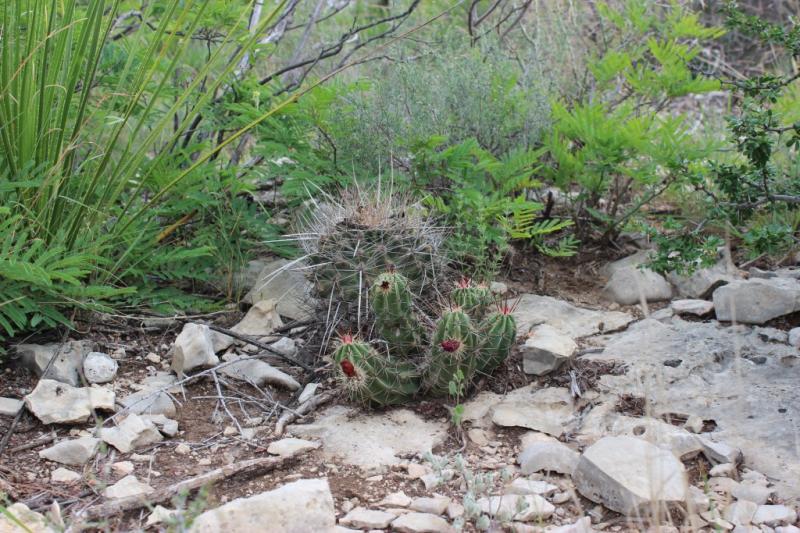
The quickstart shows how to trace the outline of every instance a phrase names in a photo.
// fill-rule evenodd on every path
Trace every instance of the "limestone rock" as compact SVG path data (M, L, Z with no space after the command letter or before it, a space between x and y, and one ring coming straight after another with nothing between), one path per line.
M16 416L17 412L21 409L23 405L23 401L11 398L0 397L0 416Z
M276 304L274 300L263 300L255 303L248 311L242 320L232 328L234 332L254 337L260 337L269 335L276 329L282 327L283 323L276 309Z
M400 491L388 494L377 504L381 507L400 508L405 508L409 506L412 501L410 497L406 495L403 491Z
M754 516L758 508L758 504L745 500L740 500L733 503L726 508L723 514L724 519L736 526L745 526L751 524Z
M540 376L550 373L572 358L577 350L578 346L571 338L549 324L543 324L536 327L528 336L521 349L523 360L523 372Z
M557 527L548 531L548 533L594 533L591 523L591 518L587 516L580 519L572 524Z
M279 314L293 320L307 320L312 318L314 305L311 301L311 286L302 269L303 265L284 259L278 259L265 265L259 275L252 288L244 298L244 302L251 303L271 299L277 302L276 306Z
M725 284L741 279L742 273L736 269L733 265L729 265L726 261L721 261L711 267L696 270L693 274L687 276L674 273L670 273L666 276L675 287L678 293L683 297L701 299L707 298L717 288Z
M697 299L673 300L670 305L673 312L680 315L683 314L698 316L704 316L710 314L714 309L714 303L710 301Z
M800 349L800 327L796 327L791 329L788 333L788 343L792 346L796 348Z
M100 435L103 441L113 446L122 453L128 453L138 448L161 441L163 438L161 434L152 422L136 414L129 414L126 418L119 423L117 427L111 428L102 428Z
M687 481L684 466L673 454L643 440L631 437L604 437L584 451L573 476L577 490L587 498L622 514L633 515L645 509L648 505L678 503L685 501L687 494Z
M88 382L98 384L107 383L113 380L117 374L118 364L116 361L106 354L101 352L89 352L83 361L83 372Z
M179 427L178 421L167 417L162 414L143 414L140 418L152 422L157 427L162 434L168 437L173 437L177 435Z
M180 511L166 508L160 505L156 505L151 513L148 517L145 525L149 527L154 525L171 521L176 519L180 515Z
M754 481L743 480L743 481L734 487L731 492L734 497L740 500L745 500L761 505L765 504L770 497L774 492L774 490L767 487L765 483Z
M47 379L41 379L34 390L24 398L26 407L42 422L46 424L59 423L71 423L84 422L91 414L93 410L103 410L114 411L115 396L113 391L98 386L86 387L75 387L58 381Z
M662 275L639 265L632 264L615 269L604 288L604 292L607 298L622 305L632 305L642 301L649 302L668 300L672 297L672 286Z
M270 443L267 450L271 454L278 455L282 457L289 457L303 453L310 450L316 449L320 447L319 443L296 438L285 438L280 440Z
M557 486L542 480L531 480L523 478L517 478L506 487L506 494L529 495L533 494L548 497L560 489Z
M39 457L52 461L67 465L76 466L80 466L85 464L96 454L99 447L100 439L92 437L81 437L76 439L61 441L54 445L39 452Z
M44 345L28 344L21 344L16 347L16 351L23 365L35 372L38 376L42 376L51 359L55 358L45 378L75 386L81 385L80 371L84 355L90 351L89 344L82 341L69 341L63 344L53 343Z
M714 291L713 298L717 319L721 321L732 321L751 324L761 324L775 318L800 310L800 282L791 279L781 278L755 279L736 281L723 286Z
M494 496L478 499L477 503L482 512L487 514L500 520L514 520L524 522L537 520L544 520L548 518L553 514L555 507L541 496L535 495L525 495L507 494L500 496Z
M172 368L178 375L182 375L187 371L197 368L217 365L219 360L215 354L211 330L204 324L186 323L176 339L173 347Z
M564 388L547 388L538 390L529 395L518 394L513 396L509 395L508 400L494 406L491 420L497 425L507 427L517 426L543 432L558 438L563 433L565 425L573 418L573 402L568 390Z
M5 533L55 533L60 530L51 526L45 516L39 513L30 510L25 504L17 502L7 507L4 513L0 513L0 532ZM18 523L24 524L25 528L19 527Z
M530 474L541 471L548 472L555 472L567 475L572 475L576 468L580 458L579 454L562 443L557 441L549 442L544 441L533 443L524 448L518 459L523 474Z
M293 377L261 360L255 359L249 359L245 356L234 354L227 354L222 357L225 362L243 360L220 369L219 372L234 379L247 382L253 383L258 386L269 384L286 388L290 390L298 390L301 386Z
M130 461L119 461L112 464L111 468L116 475L125 476L133 473L135 469L134 464Z
M524 338L534 325L548 324L574 339L606 331L615 330L623 327L634 320L633 316L625 313L610 311L598 311L577 307L565 301L550 297L531 294L522 294L513 313L517 323L517 334L518 338Z
M298 533L316 533L333 531L335 524L334 504L327 480L323 479L302 479L282 486L276 489L245 498L238 498L219 507L200 514L193 522L188 533L216 533L222 531L226 533L250 533L263 530L267 524L273 531L290 531Z
M363 507L356 507L339 520L340 525L362 529L380 529L388 527L389 523L396 518L395 514L383 511L367 509Z
M270 345L271 349L288 357L293 357L297 352L297 346L295 341L290 337L281 337L280 339Z
M137 414L158 415L163 415L167 417L174 417L177 413L176 407L172 399L169 394L170 390L165 388L176 381L175 376L169 373L163 372L159 372L145 379L141 382L133 385L139 391L127 395L119 401L129 412ZM162 392L155 392L164 389Z
M786 525L795 523L797 519L797 512L794 510L784 505L760 505L753 516L752 523L757 524L764 524L768 526L773 527L780 525Z
M402 515L392 522L392 530L401 533L455 533L455 529L444 519L438 516L432 514L424 513L411 512Z
M418 497L413 500L410 506L411 510L419 512L440 515L444 514L451 501L449 497L439 495L435 495L432 497Z
M136 496L143 496L151 493L155 490L146 483L141 482L133 475L128 475L116 483L107 487L103 491L103 496L110 499L118 499Z
M51 481L54 483L65 483L67 484L74 483L82 479L81 474L71 470L61 467L60 467L51 472Z

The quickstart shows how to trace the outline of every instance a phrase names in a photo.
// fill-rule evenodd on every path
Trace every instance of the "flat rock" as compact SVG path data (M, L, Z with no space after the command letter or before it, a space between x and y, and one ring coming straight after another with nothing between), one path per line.
M672 301L670 307L675 314L682 314L698 316L704 316L710 314L714 309L714 303L710 301L697 299L682 299Z
M765 504L774 492L774 489L768 488L764 482L743 480L731 490L731 494L736 498L740 500L745 500L761 505Z
M734 321L740 323L761 324L775 318L800 310L800 284L797 280L782 278L754 279L734 281L715 290L713 294L713 298L717 319L721 321Z
M800 349L800 327L796 327L791 329L788 333L788 344L796 348Z
M610 300L622 305L632 305L642 301L649 302L654 302L668 300L672 297L672 287L665 277L647 268L632 265L616 269L606 284L603 290L605 296Z
M574 523L557 527L553 529L549 529L547 533L594 533L595 531L592 527L591 518L587 516L580 519Z
M571 338L549 324L543 324L534 328L525 340L521 350L523 361L523 371L527 374L531 374L540 376L550 373L572 358L577 350L578 346Z
M261 300L252 305L241 321L231 328L234 332L258 338L259 337L270 335L274 330L284 326L276 308L276 304L274 300Z
M522 427L546 433L555 437L559 437L573 417L573 402L568 390L564 388L547 388L534 391L529 387L524 387L507 396L508 399L494 406L492 414L492 420L494 424L505 427Z
M402 515L392 522L392 530L401 533L455 533L456 530L444 519L436 515L425 513L411 512Z
M245 498L238 498L219 507L200 514L192 523L188 533L217 533L223 531L227 533L250 533L263 530L268 526L271 530L301 533L333 532L335 525L335 515L333 498L326 479L302 479L282 486L276 489Z
M687 495L687 481L684 466L674 455L643 440L631 437L604 437L584 451L573 476L573 480L578 491L584 496L613 510L625 515L635 515L653 505L672 504L685 502Z
M565 301L550 297L531 294L522 294L513 313L517 323L517 334L518 338L524 338L533 327L540 324L549 324L573 339L622 328L634 320L633 316L622 312L591 310L575 306Z
M513 520L523 522L545 520L553 514L555 507L543 497L536 495L527 495L508 494L500 496L494 496L478 499L477 504L483 513L501 520Z
M162 441L163 437L153 422L135 414L130 414L114 428L102 428L100 435L103 441L113 446L122 453L128 453L138 448Z
M740 462L743 453L746 466L767 475L784 498L800 498L800 450L796 445L796 420L800 420L800 405L796 400L796 387L800 380L800 357L796 348L783 344L765 342L756 335L750 335L746 326L730 327L714 322L690 322L675 318L667 325L648 318L630 326L626 331L612 336L601 353L583 355L585 361L624 362L630 369L623 375L602 375L598 387L616 395L629 395L646 398L653 414L670 413L696 414L717 424L712 443L708 435L699 435L704 454L714 463ZM595 407L583 420L582 433L599 407Z
M344 463L361 467L365 469L380 469L402 462L397 455L422 453L431 450L437 445L443 442L447 435L447 424L439 422L427 421L408 409L396 409L376 414L366 413L358 409L337 405L322 411L313 423L289 426L288 431L297 436L315 438L321 440L323 445L322 452L327 461L338 459Z
M58 381L47 379L41 379L34 390L24 398L26 407L42 422L46 424L59 423L74 423L83 422L95 411L100 410L113 411L115 407L115 397L114 392L108 389L96 386L86 387L75 387Z
M740 500L728 505L723 514L723 518L727 521L736 526L747 526L751 523L758 508L758 504L745 500Z
M180 376L187 371L199 368L213 366L220 362L215 354L214 343L210 329L204 324L186 323L176 339L173 347L172 370Z
M87 463L97 452L99 447L100 439L92 437L80 437L80 438L62 441L50 447L40 451L38 454L41 458L67 465L77 466L81 466Z
M439 495L435 495L431 497L418 497L413 500L410 505L410 509L414 511L439 515L443 515L451 501L449 497Z
M267 451L271 454L278 455L282 457L289 457L303 453L320 447L320 443L296 438L284 438L269 444Z
M258 386L262 386L267 384L279 386L291 390L297 390L302 386L292 376L280 370L261 360L255 359L250 359L246 356L234 354L227 354L222 357L225 362L243 360L240 362L234 363L220 369L219 372L234 379L254 384Z
M135 475L128 475L114 484L109 486L103 490L103 496L110 499L118 499L136 496L144 496L153 492L154 490L151 486L138 480Z
M552 484L542 480L533 480L522 478L518 478L506 486L506 494L528 495L535 494L533 495L549 496L559 490L558 486Z
M684 297L696 299L704 299L711 295L714 290L723 285L737 280L742 278L742 273L732 265L723 260L711 267L699 269L690 275L680 275L673 272L667 274L667 278L675 287L678 294Z
M402 508L408 507L413 500L402 491L392 493L388 494L377 504L381 507Z
M395 519L396 515L392 513L384 511L367 509L363 507L356 507L339 520L340 525L362 529L380 529L388 527L389 523Z
M797 519L797 511L784 505L759 505L752 519L752 523L757 524L764 524L771 527L775 527L781 525L786 525L795 523Z
M275 301L277 310L280 315L298 321L307 320L313 317L314 306L311 297L311 285L301 268L305 265L284 259L279 259L267 263L260 272L252 288L245 296L243 301L250 303L271 299Z
M58 483L64 483L69 484L74 483L82 479L82 475L80 473L61 467L60 467L51 472L51 482Z
M18 502L12 504L5 508L5 512L0 513L0 532L5 533L55 533L61 530L51 526L49 520L42 514L32 511L23 503ZM25 529L19 527L17 523L21 523L25 525Z
M703 442L694 434L682 428L651 417L639 417L619 416L614 418L613 422L608 429L608 436L634 436L647 441L671 452L679 459L689 459L704 451Z
M81 385L80 371L84 357L90 350L90 344L82 341L69 341L63 344L61 343L54 343L42 345L30 344L21 344L16 346L16 352L24 366L35 372L37 376L42 376L51 359L55 358L47 374L46 378L75 386Z
M13 398L0 397L0 416L16 416L17 412L21 409L24 404L22 400L13 399Z
M551 442L543 441L533 443L524 448L518 459L522 473L527 475L537 472L555 472L567 475L572 475L576 468L580 458L579 454L561 442L555 441Z
M170 396L168 387L176 381L175 375L164 372L159 372L134 385L139 391L124 396L120 401L127 411L135 414L162 415L169 417L176 416L177 410L174 402Z
M111 382L116 376L118 368L118 362L105 353L92 351L88 353L83 361L83 373L89 383L101 384Z

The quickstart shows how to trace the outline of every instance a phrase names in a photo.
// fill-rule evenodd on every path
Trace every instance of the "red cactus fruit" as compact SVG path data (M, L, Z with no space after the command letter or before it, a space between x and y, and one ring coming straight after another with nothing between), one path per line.
M353 336L351 334L347 333L348 334L342 334L340 337L340 342L343 344L352 344L354 340Z
M469 288L471 285L471 279L466 277L462 277L457 284L457 288L464 289Z
M447 339L442 341L440 345L445 352L452 353L458 350L461 346L461 342L456 339Z
M343 360L339 363L344 374L349 377L353 377L357 374L353 363L348 360Z

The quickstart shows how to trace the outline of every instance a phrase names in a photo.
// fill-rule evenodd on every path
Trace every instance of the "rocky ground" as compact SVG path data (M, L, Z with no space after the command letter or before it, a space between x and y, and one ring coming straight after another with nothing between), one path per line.
M158 319L124 320L110 317L67 339L32 339L15 347L0 381L0 434L11 436L0 444L0 491L8 495L10 515L0 515L0 531L116 530L267 531L363 531L432 532L485 530L582 532L595 531L674 531L799 532L797 514L800 497L800 327L800 268L743 271L723 261L690 277L663 276L638 268L647 252L641 251L601 267L562 267L561 277L532 283L524 268L509 272L507 282L492 289L515 302L519 344L507 365L464 400L460 426L453 425L450 402L422 400L406 407L369 412L338 397L325 367L310 374L292 361L309 352L307 290L301 272L277 270L286 262L253 263L249 312L230 330L238 337L257 340L258 346L209 328L211 317L179 322Z

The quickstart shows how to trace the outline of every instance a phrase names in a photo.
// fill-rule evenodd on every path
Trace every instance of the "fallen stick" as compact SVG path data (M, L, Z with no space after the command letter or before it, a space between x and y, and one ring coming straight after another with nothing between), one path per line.
M56 439L56 435L54 432L49 435L47 435L38 439L9 449L9 454L13 454L30 449L39 447L52 442Z
M333 393L325 393L317 396L314 396L306 401L294 410L286 410L280 417L276 424L275 431L275 436L281 436L285 430L286 425L287 425L304 415L307 414L321 405L330 401L333 397Z
M74 520L91 521L106 518L124 512L140 508L152 504L166 501L179 494L195 490L246 471L270 471L281 466L297 456L295 455L276 457L263 457L226 465L195 477L184 480L164 488L158 489L149 494L128 497L108 502L74 512L72 516Z
M258 341L247 335L244 335L222 327L211 324L204 324L210 329L217 332L222 333L233 338L255 346L294 365L296 365L313 374L315 372L314 368L305 363L281 353L273 348L268 344Z

